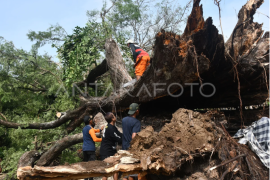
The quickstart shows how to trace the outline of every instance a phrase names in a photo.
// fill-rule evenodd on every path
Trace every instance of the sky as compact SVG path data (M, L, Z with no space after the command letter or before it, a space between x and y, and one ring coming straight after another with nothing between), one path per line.
M33 43L28 39L26 35L30 30L35 31L44 31L52 25L59 24L65 29L68 34L71 34L73 30L76 26L84 27L88 19L86 15L86 10L99 10L102 8L103 0L43 0L0 0L1 5L0 8L0 15L1 19L0 24L0 36L4 37L7 40L13 42L16 48L21 48L29 52ZM248 0L221 0L220 4L221 8L221 15L222 27L224 32L225 40L229 38L237 21L237 16L238 12L247 1ZM213 17L213 24L220 30L219 13L217 6L213 4L213 0L201 0L201 4L203 5L203 11L205 20L209 17ZM263 23L263 30L269 31L269 18L262 14L265 14L269 16L269 0L265 0L264 4L258 9L254 17L254 22ZM46 45L39 50L40 55L46 52L53 57L53 60L58 61L56 57L56 49L52 48L51 45ZM190 0L175 0L175 2L184 6Z

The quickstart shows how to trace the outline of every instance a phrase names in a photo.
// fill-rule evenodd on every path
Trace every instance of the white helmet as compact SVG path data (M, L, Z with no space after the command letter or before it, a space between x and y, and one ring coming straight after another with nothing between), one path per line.
M131 39L130 39L125 43L128 44L138 44L136 43Z

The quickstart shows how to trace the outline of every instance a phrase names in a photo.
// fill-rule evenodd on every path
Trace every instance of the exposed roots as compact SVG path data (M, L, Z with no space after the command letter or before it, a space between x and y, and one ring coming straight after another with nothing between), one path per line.
M231 137L228 133L222 125L223 130L225 134L221 139L221 144L220 142L217 148L218 155L220 160L222 160L222 166L219 166L219 170L222 175L221 179L229 179L231 178L236 179L238 176L242 179L259 180L263 180L268 179L268 172L267 168L263 165L257 157L257 155L250 150L246 145L242 145L236 142L236 140Z

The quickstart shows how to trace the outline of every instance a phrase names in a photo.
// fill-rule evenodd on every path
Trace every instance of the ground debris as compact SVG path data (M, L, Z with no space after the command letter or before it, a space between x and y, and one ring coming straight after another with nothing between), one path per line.
M161 130L160 132L154 132L154 129L150 126L147 127L142 131L132 140L130 150L134 157L143 157L143 159L150 159L152 164L148 166L150 169L154 169L158 170L162 167L165 171L165 172L169 174L173 172L183 164L188 161L191 162L194 160L194 157L203 156L210 153L213 149L218 138L221 137L215 129L210 117L190 110L184 109L180 109L174 113L171 122L166 124ZM189 119L191 112L193 114L192 123ZM192 127L191 122L193 125Z

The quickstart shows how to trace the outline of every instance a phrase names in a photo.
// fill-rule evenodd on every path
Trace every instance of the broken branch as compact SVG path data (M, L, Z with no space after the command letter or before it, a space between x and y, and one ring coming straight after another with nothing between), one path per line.
M236 157L221 164L217 166L215 166L209 169L211 171L217 168L225 165L241 157L247 156L245 155L247 154L244 154L240 155Z

